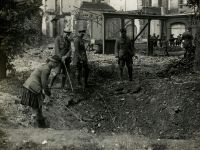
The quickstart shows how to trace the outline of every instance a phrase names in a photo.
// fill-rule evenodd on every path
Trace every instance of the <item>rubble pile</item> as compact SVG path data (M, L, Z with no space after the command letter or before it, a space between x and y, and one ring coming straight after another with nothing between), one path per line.
M75 70L72 65L71 77L74 88L74 93L70 88L64 90L59 88L60 83L59 79L52 88L52 96L45 98L43 110L44 114L47 118L50 124L51 132L56 132L59 130L80 130L86 133L98 136L103 134L112 135L127 133L133 135L139 135L147 137L171 139L185 139L193 137L200 132L200 105L199 101L200 93L200 78L195 74L187 75L183 70L179 77L170 70L171 68L176 67L178 72L180 67L189 69L187 59L176 57L155 57L138 55L138 59L134 58L133 73L134 78L132 82L127 81L126 68L124 72L124 80L120 81L117 73L118 67L114 55L98 55L91 52L88 55L90 69L89 86L85 92L76 85ZM15 77L12 76L5 80L0 81L0 111L3 107L5 114L0 114L0 123L4 117L8 120L6 125L12 128L18 128L23 127L28 129L32 126L35 131L34 120L32 115L33 111L28 107L24 107L18 102L20 98L20 88L27 76L37 66L45 62L45 58L51 54L51 50L47 49L38 49L38 51L31 50L24 54L23 57L18 56L14 62L17 72ZM174 74L169 78L157 78L160 71L164 74ZM46 143L45 139L41 140Z
M189 56L191 57L183 57L182 59L173 61L163 70L157 73L158 76L163 77L168 76L181 74L186 73L192 73L193 71L194 56Z

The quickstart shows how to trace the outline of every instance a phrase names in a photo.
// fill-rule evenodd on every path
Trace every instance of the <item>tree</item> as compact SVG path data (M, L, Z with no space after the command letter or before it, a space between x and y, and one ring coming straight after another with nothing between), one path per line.
M11 67L10 63L14 56L23 50L23 45L25 37L24 35L32 30L29 26L28 28L24 25L26 18L32 19L31 18L31 16L37 14L40 10L41 12L40 7L42 4L42 0L0 0L0 52L0 79L5 78L6 76L6 71Z
M196 20L196 33L195 37L196 35L195 39L197 39L196 44L195 56L194 65L194 71L198 71L199 73L200 69L200 1L198 0L188 0L187 2L188 6L194 8Z

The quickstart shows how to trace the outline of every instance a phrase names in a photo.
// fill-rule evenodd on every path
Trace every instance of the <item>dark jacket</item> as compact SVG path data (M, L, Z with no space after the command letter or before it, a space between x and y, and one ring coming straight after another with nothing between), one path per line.
M55 55L61 56L59 57L66 56L71 57L71 52L72 54L71 47L71 41L67 38L64 39L62 36L57 36L55 40Z
M74 45L75 49L74 56L74 63L76 64L81 61L87 62L86 47L85 49L84 40L80 37L79 37L75 40Z
M46 95L50 95L50 92L48 86L48 80L50 73L51 70L47 64L45 64L38 68L34 71L32 73L28 79L27 79L23 85L23 86L29 90L34 93L41 93L43 88L44 90Z
M115 47L115 56L119 58L129 58L134 56L135 54L135 52L130 39L127 37L125 38L120 38L116 40Z

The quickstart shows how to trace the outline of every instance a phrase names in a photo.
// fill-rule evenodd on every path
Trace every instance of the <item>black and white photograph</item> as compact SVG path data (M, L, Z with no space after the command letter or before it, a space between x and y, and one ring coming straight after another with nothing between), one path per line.
M200 150L200 0L0 0L0 150Z

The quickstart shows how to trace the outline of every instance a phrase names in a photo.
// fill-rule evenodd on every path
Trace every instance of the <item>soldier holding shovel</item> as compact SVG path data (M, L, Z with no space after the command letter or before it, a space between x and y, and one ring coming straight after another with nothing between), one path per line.
M45 95L50 96L51 94L50 90L48 86L48 80L51 70L56 67L60 64L61 60L59 56L58 56L55 55L48 59L47 58L47 63L41 66L35 70L25 82L23 85L23 90L22 95L21 104L32 107L34 111L35 110L37 114L37 116L38 126L44 128L42 127L46 127L45 118L43 117L42 108L43 103L45 96Z
M54 74L50 84L50 87L52 87L54 83L55 80L60 73L62 73L61 88L65 88L66 79L67 75L69 78L69 74L68 74L70 70L71 57L72 53L71 46L71 42L70 37L71 33L70 29L65 28L63 32L63 35L59 36L55 39L55 55L57 55L62 59L62 63L55 69L55 74Z

